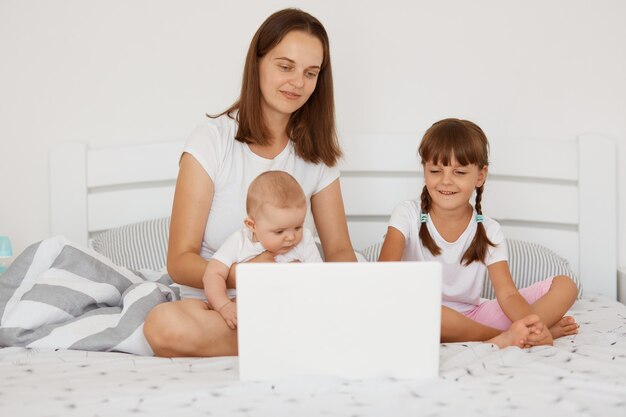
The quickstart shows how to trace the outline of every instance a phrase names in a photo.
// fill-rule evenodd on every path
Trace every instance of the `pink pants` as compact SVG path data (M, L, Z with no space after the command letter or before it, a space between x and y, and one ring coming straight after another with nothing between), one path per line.
M487 300L480 304L470 311L463 313L465 316L475 321L490 327L502 330L507 330L510 326L512 322L503 311L496 298L492 300ZM553 277L534 284L528 287L518 290L523 298L531 305L547 293L551 286Z

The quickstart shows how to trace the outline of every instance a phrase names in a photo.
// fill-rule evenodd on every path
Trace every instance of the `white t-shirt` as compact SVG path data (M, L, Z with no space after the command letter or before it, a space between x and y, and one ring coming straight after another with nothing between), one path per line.
M245 262L263 253L265 249L260 242L253 242L252 237L252 233L248 228L244 226L229 237L213 256L212 260L217 260L229 267L234 263L240 263ZM322 262L322 260L314 240L312 233L309 229L304 228L303 233L302 240L287 253L278 255L273 259L280 263L286 263L294 261L307 262Z
M203 167L213 182L215 190L202 244L200 255L206 259L211 259L213 255L229 236L241 227L242 221L246 216L245 205L248 186L259 174L271 170L286 171L296 179L303 189L308 202L312 196L326 187L339 177L338 167L329 167L322 163L316 164L304 161L301 157L297 156L291 140L283 151L273 159L266 159L252 152L248 145L234 139L238 126L235 120L224 115L214 119L206 118L192 133L182 150L192 155ZM314 229L309 210L305 224L309 228Z
M247 144L235 140L238 125L236 121L224 115L214 119L206 118L196 127L185 143L183 151L192 155L200 164L211 178L214 185L214 194L199 255L210 260L227 238L241 227L242 221L246 216L245 204L249 185L259 174L271 170L282 170L292 175L302 187L308 202L312 196L329 185L339 177L338 167L329 167L322 163L316 164L308 162L297 156L291 140L283 151L273 159L266 159L252 152ZM205 300L204 290L178 284L182 298L196 298ZM305 227L315 229L309 207Z
M483 224L486 230L488 239L497 246L489 247L484 264L476 261L465 267L461 262L463 255L472 242L477 229L477 224L474 213L466 229L455 242L448 242L443 239L429 218L427 224L428 229L435 242L441 249L441 255L435 256L423 246L419 236L421 206L419 200L409 200L401 203L395 208L392 214L389 225L400 231L405 236L405 245L402 260L407 261L436 261L442 263L442 298L443 304L460 312L465 312L470 310L480 303L480 296L487 271L487 266L500 261L508 260L508 253L505 240L499 224L491 218L484 216Z

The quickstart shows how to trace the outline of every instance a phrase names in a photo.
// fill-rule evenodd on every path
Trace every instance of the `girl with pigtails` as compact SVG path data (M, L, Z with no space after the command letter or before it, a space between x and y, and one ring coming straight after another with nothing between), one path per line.
M572 316L563 316L576 300L577 287L568 276L553 276L518 291L509 272L507 247L500 225L494 220L483 214L481 202L488 169L488 141L481 128L468 120L446 119L434 124L427 130L418 148L423 167L425 183L420 199L402 202L394 209L380 256L380 261L436 261L442 264L442 342L487 340L503 347L510 345L521 347L552 343L553 338L577 333L578 326ZM491 281L496 295L495 300L485 300L480 298L486 273ZM475 193L474 206L470 201Z

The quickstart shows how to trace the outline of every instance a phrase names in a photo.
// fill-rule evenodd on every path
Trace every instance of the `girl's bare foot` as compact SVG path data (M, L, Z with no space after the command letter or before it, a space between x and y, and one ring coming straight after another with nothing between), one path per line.
M571 316L565 316L561 319L549 329L552 335L553 339L559 338L559 337L577 334L579 325L576 323L575 319Z
M487 341L496 345L501 348L512 346L523 347L527 345L527 339L530 334L539 332L537 327L543 325L539 320L538 316L534 314L531 314L523 318L512 323L508 330L503 332L497 336Z

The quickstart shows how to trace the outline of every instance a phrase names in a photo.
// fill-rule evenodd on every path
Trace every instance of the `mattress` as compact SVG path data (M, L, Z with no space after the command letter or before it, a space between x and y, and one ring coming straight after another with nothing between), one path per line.
M556 340L554 345L522 349L512 347L501 350L487 343L460 343L442 344L440 351L440 375L438 379L425 381L388 379L352 380L321 376L309 376L260 382L239 382L238 377L237 357L168 359L120 353L92 352L73 350L40 350L11 347L0 349L0 416L99 416L103 415L200 416L320 416L324 415L367 416L428 416L534 416L538 415L597 416L626 416L626 306L606 298L587 296L575 303L570 312L580 324L580 334Z

